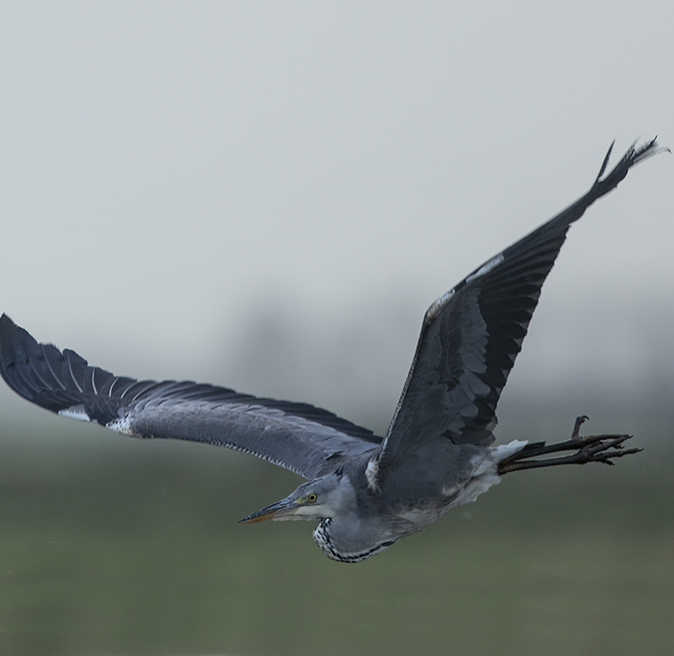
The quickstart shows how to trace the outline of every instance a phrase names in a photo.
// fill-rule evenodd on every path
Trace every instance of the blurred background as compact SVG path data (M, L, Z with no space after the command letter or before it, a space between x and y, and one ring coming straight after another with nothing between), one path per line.
M92 363L134 378L192 378L255 394L312 402L383 433L398 399L426 307L474 268L587 191L613 138L619 157L634 139L659 135L661 144L674 148L672 4L664 1L519 2L36 2L23 0L0 5L0 203L1 211L0 308L40 340L75 349ZM306 523L236 526L237 519L285 495L299 482L296 476L242 455L196 445L141 442L48 415L0 387L0 654L11 656L282 654L624 655L666 653L674 646L674 440L674 287L674 159L664 154L642 165L573 228L547 286L499 408L499 439L564 439L578 414L590 414L589 432L631 432L645 452L616 466L518 473L481 499L362 565L332 563L314 546Z

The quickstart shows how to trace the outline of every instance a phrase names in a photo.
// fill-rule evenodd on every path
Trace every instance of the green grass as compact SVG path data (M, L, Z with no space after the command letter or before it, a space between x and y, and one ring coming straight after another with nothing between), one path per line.
M609 468L599 467L516 473L471 506L454 511L426 531L361 564L345 565L328 561L312 543L310 523L236 525L236 519L286 494L298 480L285 472L224 451L187 445L114 441L101 452L98 442L79 442L79 425L69 443L51 443L30 454L31 437L5 441L0 466L0 655L9 656L208 654L268 655L411 654L466 656L526 655L623 656L671 653L674 643L674 492L672 453L664 448Z

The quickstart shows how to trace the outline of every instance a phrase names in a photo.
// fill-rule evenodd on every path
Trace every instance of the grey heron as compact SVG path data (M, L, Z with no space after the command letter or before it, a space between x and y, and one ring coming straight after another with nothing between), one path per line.
M593 202L613 190L633 166L662 150L655 141L632 146L610 172L606 173L611 147L590 190L557 215L480 266L430 306L425 314L415 355L388 431L381 437L330 412L310 405L251 396L208 384L169 380L160 382L120 377L92 365L73 351L39 343L4 314L0 319L0 372L9 386L22 397L59 415L96 423L128 436L143 438L170 438L218 445L241 450L297 473L307 479L287 497L240 520L246 523L268 520L315 520L314 540L329 558L343 562L360 562L437 520L446 510L471 502L511 471L562 464L606 463L639 450L624 448L628 435L579 436L579 427L585 417L579 417L570 439L556 444L514 442L493 446L497 403L520 349L542 288L570 228Z

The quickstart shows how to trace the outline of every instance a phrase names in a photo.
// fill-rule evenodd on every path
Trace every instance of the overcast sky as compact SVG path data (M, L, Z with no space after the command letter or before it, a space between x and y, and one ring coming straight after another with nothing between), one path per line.
M661 144L674 147L674 6L671 1L431 2L41 2L21 1L0 6L0 201L1 209L0 308L39 339L77 350L91 362L121 374L153 378L186 377L215 382L259 394L296 395L342 412L370 390L379 403L393 405L402 385L424 309L472 269L587 191L613 138L619 156L634 139L659 135ZM623 389L646 381L651 367L670 381L674 367L674 183L674 157L663 155L635 169L616 192L599 202L573 230L548 284L511 383L515 389L548 389L575 376ZM3 388L0 392L0 412L7 417L22 403Z

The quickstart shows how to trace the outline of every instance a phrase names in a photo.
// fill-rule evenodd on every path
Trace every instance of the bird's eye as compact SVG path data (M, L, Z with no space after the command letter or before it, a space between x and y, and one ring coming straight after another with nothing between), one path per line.
M314 493L310 493L306 498L308 502L312 503L316 501L317 499L317 495Z

